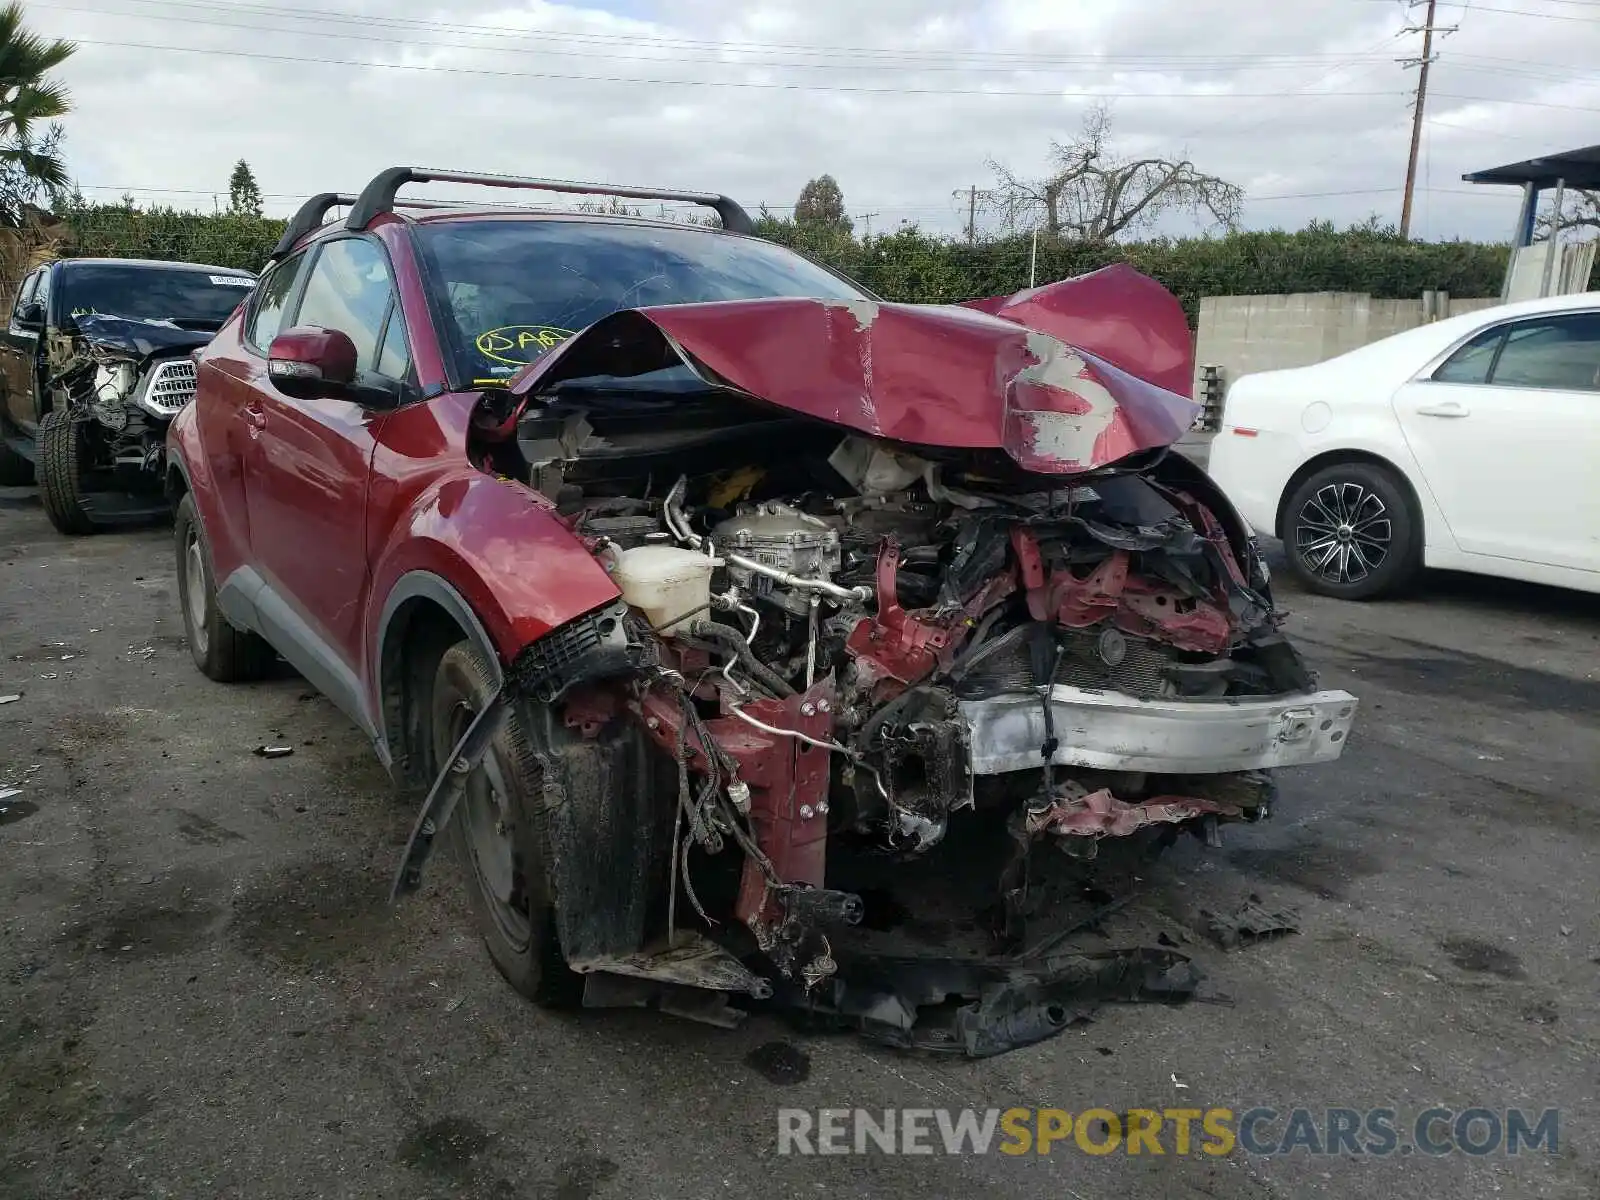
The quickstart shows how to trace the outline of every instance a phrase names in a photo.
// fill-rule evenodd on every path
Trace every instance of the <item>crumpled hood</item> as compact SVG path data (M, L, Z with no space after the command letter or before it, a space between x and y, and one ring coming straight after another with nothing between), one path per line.
M189 350L204 346L212 340L214 332L185 329L169 322L92 313L74 317L76 336L95 346L143 358L163 352Z
M923 446L1001 449L1028 471L1065 475L1101 467L1139 451L1172 444L1191 426L1197 407L1186 395L1193 372L1187 321L1177 300L1154 280L1119 266L1008 297L955 306L780 298L664 306L619 312L603 319L535 362L512 383L511 392L527 397L566 379L598 374L628 376L683 362L714 386L730 386L772 404L882 438Z

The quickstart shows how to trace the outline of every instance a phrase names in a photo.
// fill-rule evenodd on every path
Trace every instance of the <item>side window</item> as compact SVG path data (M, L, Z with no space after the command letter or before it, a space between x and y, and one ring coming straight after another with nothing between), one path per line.
M359 238L342 238L324 244L312 267L294 324L339 330L349 336L356 347L358 367L365 370L377 370L384 323L394 293L384 253L374 242Z
M245 333L249 343L264 353L281 328L285 308L305 257L303 252L288 258L273 268L258 285L248 314Z
M33 298L42 271L36 271L24 280L16 299L12 316L14 321L21 311Z
M49 301L51 289L51 272L48 267L43 269L38 273L36 286L32 300L40 306L43 311L44 319L48 321L49 317Z
M1493 363L1495 353L1505 336L1505 326L1496 326L1477 335L1462 346L1435 370L1431 378L1439 382L1463 384L1483 384L1487 382L1489 370Z
M405 379L409 366L409 349L406 338L402 313L397 304L391 306L382 342L379 349L375 368L378 374L394 379Z
M1489 382L1495 386L1588 391L1600 391L1600 314L1575 314L1528 322L1512 329L1495 363Z

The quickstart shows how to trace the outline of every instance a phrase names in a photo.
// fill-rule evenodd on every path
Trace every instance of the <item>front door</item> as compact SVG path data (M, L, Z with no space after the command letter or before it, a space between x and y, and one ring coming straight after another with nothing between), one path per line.
M264 408L263 393L271 393L267 369L267 350L280 329L306 266L307 252L299 252L275 264L262 277L246 305L237 354L211 352L201 356L194 416L207 456L214 504L205 517L219 583L237 566L253 563L251 548L251 511L247 500L245 475L262 431Z
M312 635L313 649L336 657L352 683L361 661L362 612L368 584L365 506L376 433L386 414L343 399L298 400L282 394L264 374L253 390L246 415L255 432L246 458L245 489L250 517L251 556L266 581L304 628L285 630L289 643ZM359 369L372 374L389 367L385 333L394 294L391 271L380 243L369 237L339 237L314 247L305 280L280 327L311 326L344 331L357 347Z
M1407 441L1459 547L1469 553L1568 568L1596 569L1595 529L1600 528L1600 472L1596 471L1595 447L1600 444L1600 312L1580 311L1525 318L1490 328L1467 342L1426 379L1410 382L1394 396L1394 406Z
M19 322L19 316L36 298L38 283L49 268L40 268L24 280L7 319L7 324L0 336L0 364L3 364L5 423L18 431L31 435L36 431L37 417L34 396L40 338L39 329L25 326Z

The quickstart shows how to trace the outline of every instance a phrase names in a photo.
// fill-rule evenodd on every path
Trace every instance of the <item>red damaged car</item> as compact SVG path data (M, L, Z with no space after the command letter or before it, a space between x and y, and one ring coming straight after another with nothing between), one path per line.
M392 168L355 197L317 196L293 219L251 298L198 356L198 390L169 433L181 602L194 661L213 680L256 678L280 653L356 722L421 810L394 889L414 891L437 834L453 830L487 948L511 984L542 1002L647 1003L721 1020L730 993L783 998L910 1042L920 1006L971 999L946 1041L977 1054L1043 1036L1065 1020L1062 996L1176 989L1177 954L1075 962L853 958L863 898L830 874L830 847L870 847L891 862L1003 828L1012 852L993 863L1002 924L1028 908L1028 855L1047 843L1088 858L1102 838L1187 828L1215 842L1219 824L1267 815L1274 768L1336 759L1355 716L1353 696L1321 690L1279 630L1266 568L1247 527L1201 470L1169 449L1192 422L1190 333L1175 297L1121 266L1001 299L944 307L886 303L805 257L757 237L745 212L728 198ZM616 194L706 205L722 228L606 216L396 202L402 185L432 181Z

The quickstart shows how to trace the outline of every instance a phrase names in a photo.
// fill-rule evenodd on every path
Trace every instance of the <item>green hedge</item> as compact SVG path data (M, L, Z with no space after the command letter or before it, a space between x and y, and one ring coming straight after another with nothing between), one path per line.
M142 210L129 205L80 205L65 214L74 236L66 252L76 257L124 257L185 261L259 271L283 231L285 221L222 213L185 212L164 208Z
M1042 282L1078 274L1122 260L1161 281L1182 300L1192 319L1202 296L1333 291L1365 292L1381 298L1410 298L1432 287L1462 298L1498 296L1507 260L1507 247L1463 242L1407 242L1390 229L1369 225L1341 231L1321 222L1299 231L1247 232L1212 238L1160 239L1118 246L1040 239L1036 277ZM863 241L837 229L808 227L764 217L757 223L765 237L799 248L895 301L948 302L1013 292L1028 284L1031 238L1022 236L966 243L907 228ZM284 228L281 220L158 209L141 210L125 205L79 205L66 214L76 237L69 252L81 256L121 256L185 260L255 270L261 267Z
M1411 298L1428 289L1441 289L1464 299L1499 295L1508 256L1508 247L1464 242L1406 242L1388 229L1367 227L1338 231L1326 223L1295 231L1247 232L1212 238L1160 239L1124 245L1095 245L1041 238L1038 244L1037 279L1041 282L1069 277L1117 262L1126 262L1163 283L1181 299L1192 320L1203 296L1334 291L1363 292L1382 298ZM925 302L947 302L1008 293L1028 286L1032 238L1022 236L969 243L938 238L912 228L861 242L828 230L809 230L789 222L763 220L762 233L844 271L887 298Z

